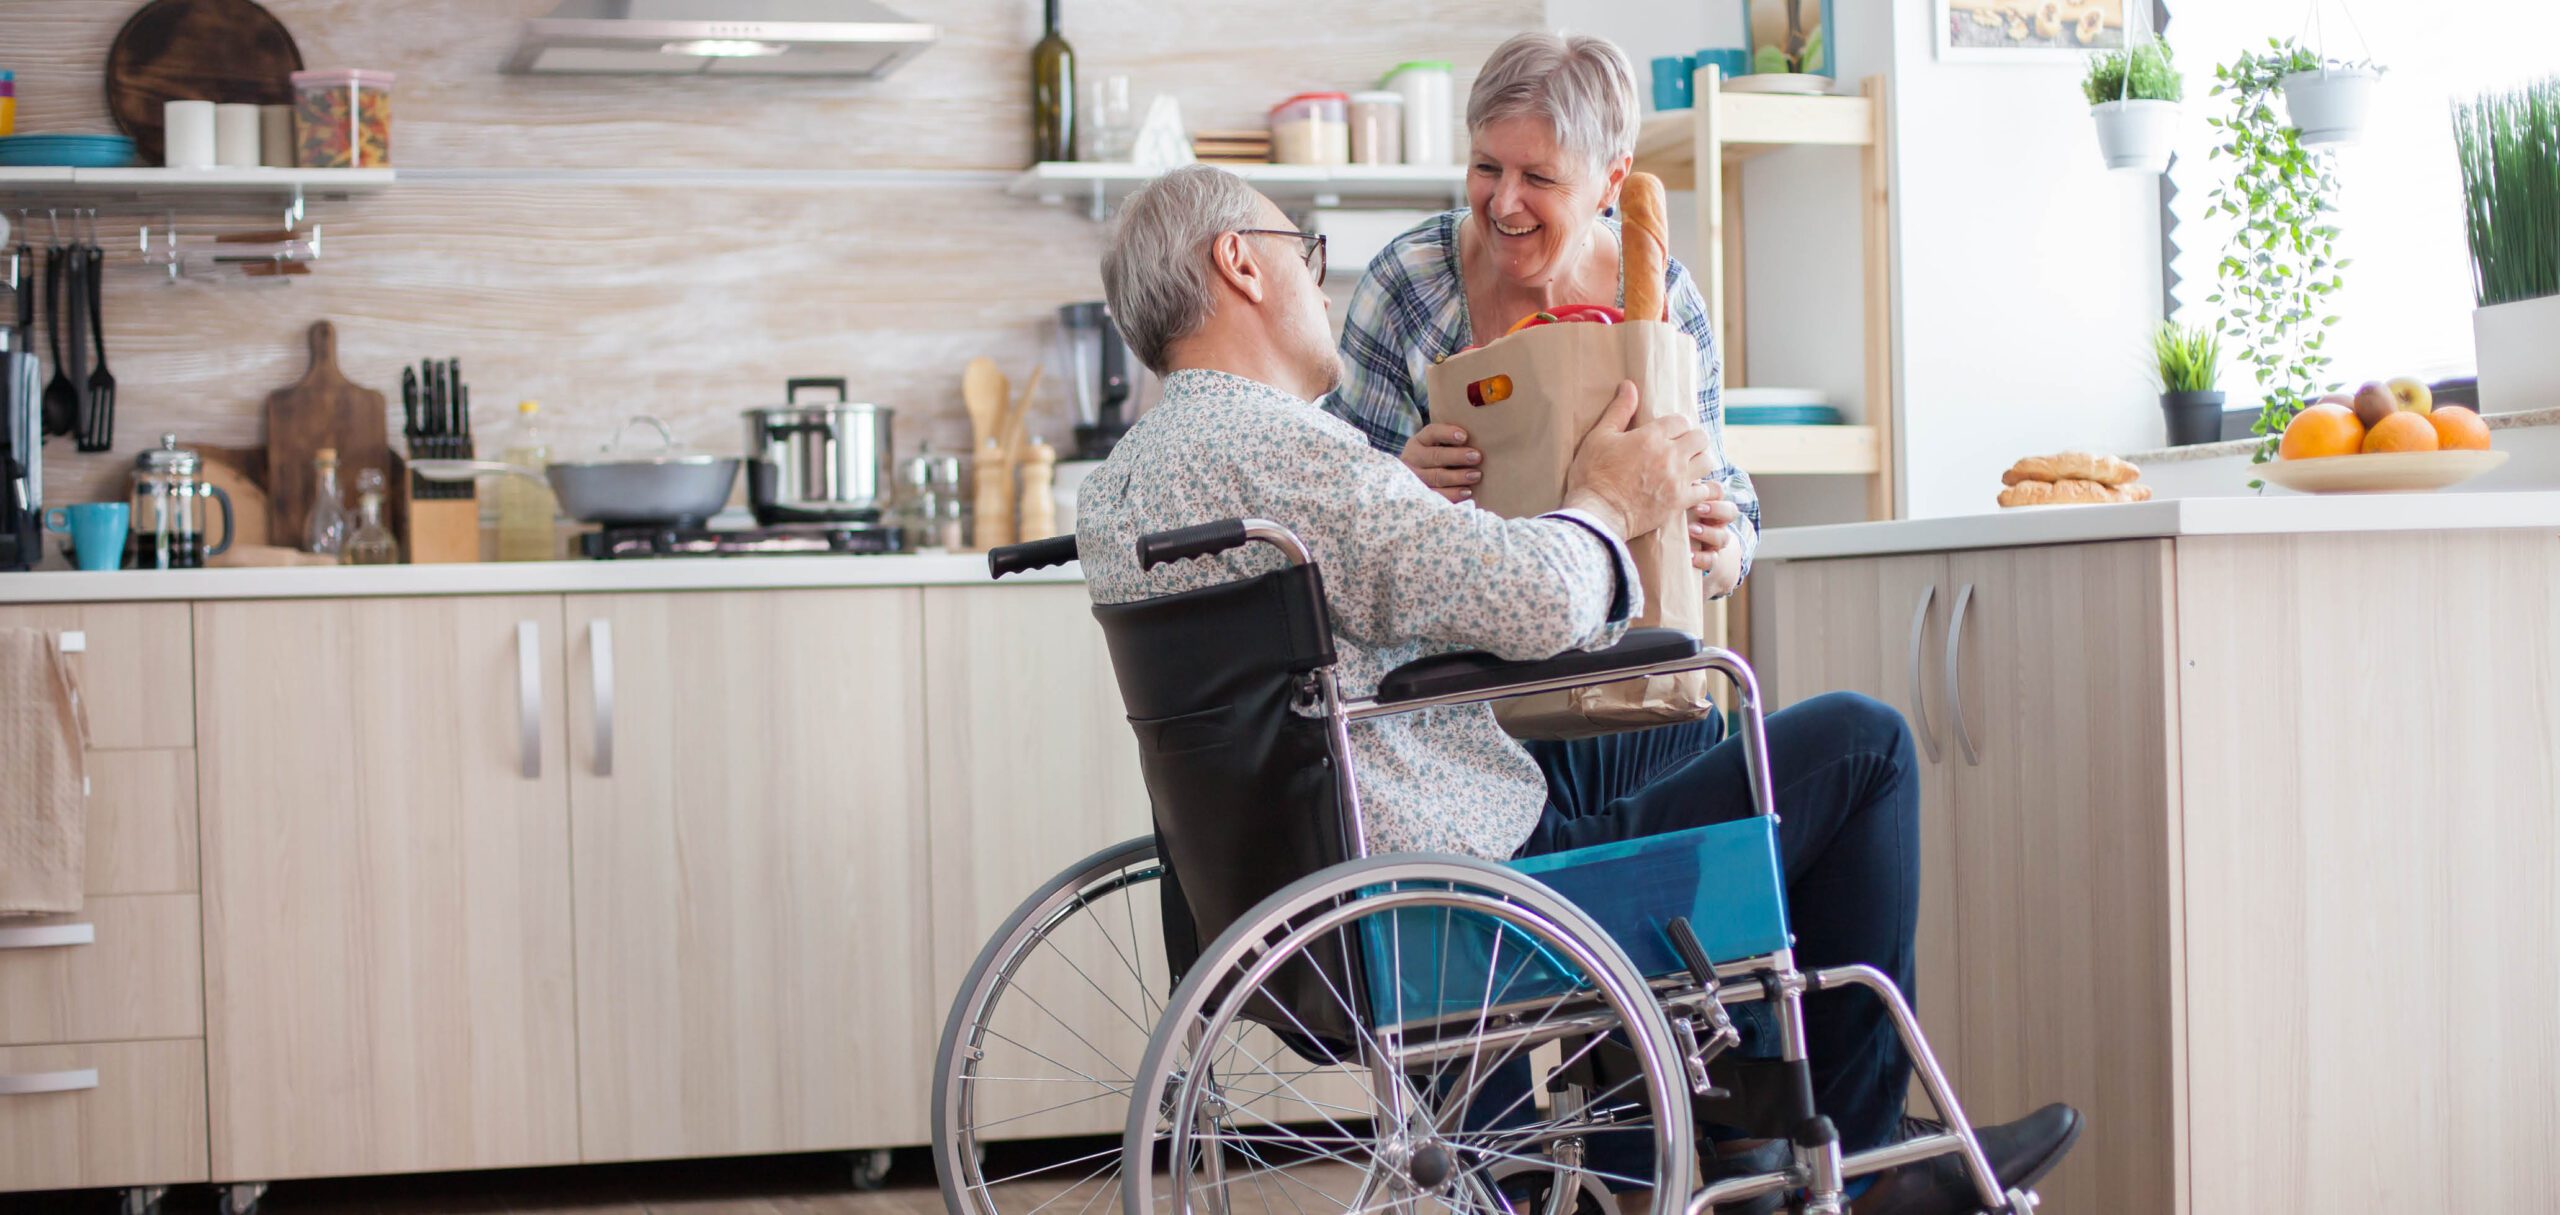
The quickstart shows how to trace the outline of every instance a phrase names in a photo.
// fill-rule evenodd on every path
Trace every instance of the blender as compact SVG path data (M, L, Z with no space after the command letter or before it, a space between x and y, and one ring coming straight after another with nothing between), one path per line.
M1076 410L1074 460L1084 461L1104 460L1134 418L1132 391L1136 361L1102 301L1086 301L1061 306L1059 337L1064 347L1063 369L1073 392Z

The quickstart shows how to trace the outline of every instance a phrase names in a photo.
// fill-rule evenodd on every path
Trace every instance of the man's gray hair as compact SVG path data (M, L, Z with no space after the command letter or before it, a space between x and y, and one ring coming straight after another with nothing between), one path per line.
M1496 121L1525 116L1548 120L1559 143L1569 153L1584 155L1597 171L1634 151L1641 120L1635 73L1625 53L1610 40L1591 36L1531 31L1512 37L1496 49L1474 81L1465 115L1470 133Z
M1190 165L1165 174L1127 198L1109 236L1101 266L1110 313L1140 361L1159 375L1165 374L1168 347L1200 330L1216 306L1208 254L1211 243L1222 234L1256 226L1262 197L1239 176L1214 166Z

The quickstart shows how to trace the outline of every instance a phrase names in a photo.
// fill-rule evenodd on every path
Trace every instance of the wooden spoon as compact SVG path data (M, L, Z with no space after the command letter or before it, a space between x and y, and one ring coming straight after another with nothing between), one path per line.
M965 369L962 384L965 405L973 426L972 452L981 449L987 440L999 436L1007 406L1009 384L992 359L981 357L970 360Z

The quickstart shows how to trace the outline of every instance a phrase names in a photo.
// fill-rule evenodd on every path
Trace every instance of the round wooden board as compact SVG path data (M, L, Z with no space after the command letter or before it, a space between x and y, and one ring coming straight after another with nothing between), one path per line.
M2294 460L2278 460L2254 467L2254 472L2267 481L2302 493L2365 493L2430 491L2449 487L2496 468L2509 457L2504 451L2457 450L2449 451L2358 454Z
M173 99L289 105L293 100L290 75L304 66L300 51L282 22L252 0L151 0L126 22L111 45L104 74L107 106L119 129L134 139L141 163L155 165L165 163L163 104Z

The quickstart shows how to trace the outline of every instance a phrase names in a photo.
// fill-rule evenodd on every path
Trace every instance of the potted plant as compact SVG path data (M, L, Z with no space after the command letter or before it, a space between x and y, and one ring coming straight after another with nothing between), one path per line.
M2182 326L2165 322L2154 332L2153 351L2168 441L2173 447L2219 442L2225 394L2218 390L2220 344L2213 326Z
M2101 153L2109 169L2159 173L2167 168L2183 84L2165 43L2155 39L2122 51L2103 53L2093 58L2082 86L2096 124Z
M2214 94L2228 98L2230 110L2207 120L2216 133L2211 158L2231 163L2230 178L2212 191L2208 204L2234 220L2230 240L2216 268L2216 288L2204 301L2221 311L2220 335L2234 340L2234 358L2251 369L2261 413L2251 430L2263 439L2252 463L2273 459L2283 430L2297 411L2337 385L2329 380L2332 357L2324 349L2329 329L2339 320L2329 304L2351 259L2341 257L2335 245L2340 230L2332 220L2338 188L2331 151L2303 146L2299 131L2277 120L2274 101L2283 80L2306 53L2281 42L2266 51L2243 54L2230 63L2217 66Z
M2481 412L2516 411L2560 402L2560 256L2560 126L2560 77L2552 77L2512 90L2489 93L2455 107L2453 121L2463 183L2467 234L2478 302L2474 317Z
M2303 144L2310 146L2351 142L2361 137L2383 69L2368 62L2334 61L2300 46L2270 41L2286 57L2281 83L2288 117Z

